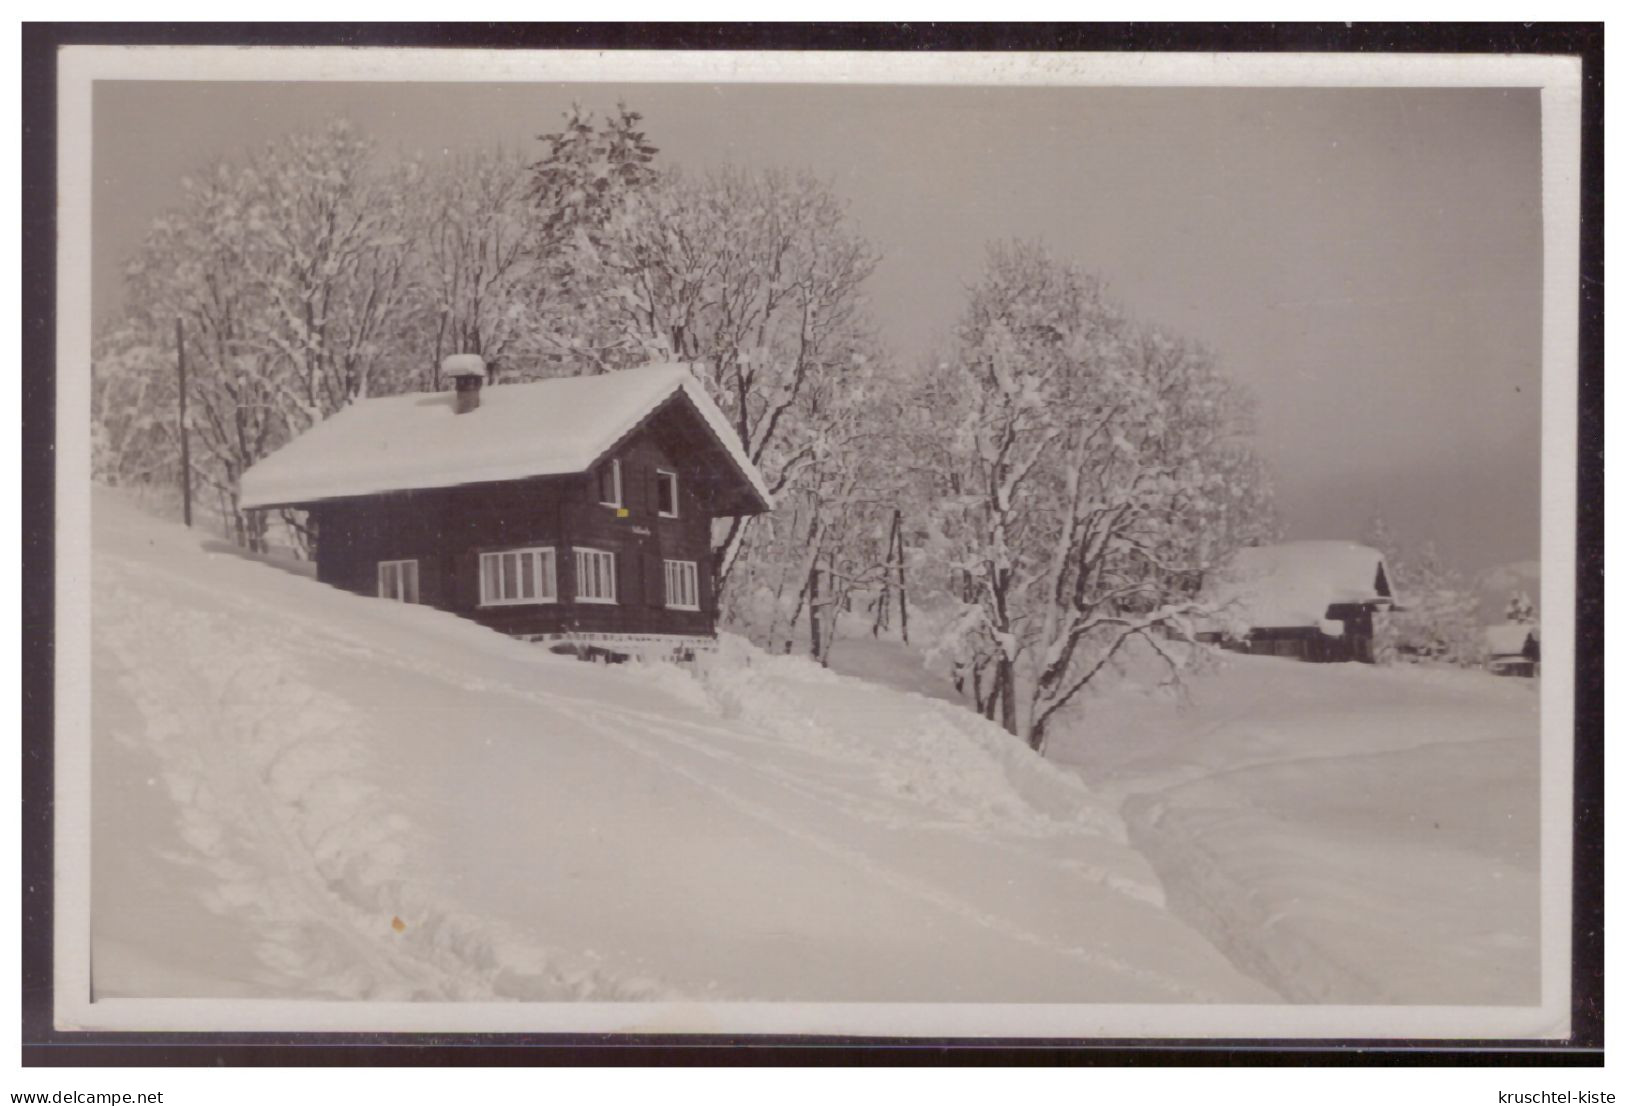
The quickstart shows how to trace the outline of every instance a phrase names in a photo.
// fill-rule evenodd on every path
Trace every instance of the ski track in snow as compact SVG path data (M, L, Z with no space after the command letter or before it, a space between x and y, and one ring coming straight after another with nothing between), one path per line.
M96 560L98 634L142 680L128 680L153 733L207 732L241 736L251 758L238 762L230 739L215 743L206 763L189 763L183 742L158 740L173 787L193 787L188 838L205 854L222 887L214 910L252 910L273 937L260 950L269 967L335 995L375 998L673 998L673 990L641 973L618 974L502 932L500 924L453 911L401 874L402 858L411 848L412 824L370 785L354 782L365 766L352 732L367 723L344 703L322 697L278 658L292 654L311 666L336 655L396 667L473 691L538 703L713 794L732 809L931 906L1007 939L1136 980L1176 1001L1211 1001L1221 997L1157 969L1031 929L812 828L784 823L780 810L684 761L695 756L862 821L897 827L896 805L750 757L753 746L786 747L786 735L751 731L752 718L718 724L599 702L588 708L569 696L485 677L450 672L387 642L247 595L226 593L181 573L99 551ZM1102 807L1082 807L1082 822L1039 815L1013 823L1017 834L1126 840L1126 829ZM235 658L229 668L149 680L170 634L208 642L200 654ZM1132 899L1161 905L1160 887L1068 855L1052 862L1059 871ZM134 572L196 594L207 613L173 610L129 596L120 583ZM974 836L975 827L949 817L912 819L913 826ZM255 631L276 633L274 644L234 630L235 615L252 615ZM818 704L798 701L798 728L817 728ZM806 754L862 760L859 750L814 748ZM381 942L393 917L412 917L412 927ZM909 707L937 714L953 710L912 695ZM253 798L262 784L279 800L270 810ZM930 807L929 796L910 796L903 780L902 797ZM274 733L261 723L275 717Z
M289 647L331 646L335 641L304 621L256 600L236 596L218 616L133 597L135 589L118 586L134 572L218 597L188 577L110 556L97 557L98 640L113 650L127 671L142 674L123 683L141 710L183 820L182 832L220 883L207 906L217 913L248 911L268 936L257 952L277 975L337 997L376 999L614 999L662 997L669 993L654 980L637 977L617 978L592 968L564 968L565 956L504 934L493 923L444 907L400 874L412 834L412 823L354 775L362 765L352 732L365 723L345 704L323 697L280 662ZM233 659L228 667L192 670L151 663L175 636L208 643L203 655ZM282 617L281 650L232 627L229 606ZM414 918L407 933L389 933L394 917ZM218 734L221 740L201 743L184 738L201 733ZM269 809L260 797L266 789L279 801Z
M1531 784L1538 733L1536 688L1479 673L1305 665L1270 658L1237 658L1234 675L1207 690L1227 705L1207 707L1205 723L1173 722L1121 701L1106 705L1114 749L1075 742L1066 755L1085 770L1100 797L1118 804L1132 842L1155 866L1174 910L1243 971L1296 1003L1516 1003L1536 1001L1539 977L1536 794ZM1490 840L1472 837L1487 813L1504 822ZM1149 750L1120 739L1138 728Z
M658 744L670 742L674 734L664 724L657 729L620 712L613 712L653 740L638 740L601 724L590 713L566 706L561 710L617 742L718 795L735 809L865 871L927 903L1017 941L1140 980L1166 992L1172 1000L1217 1002L1218 996L1168 976L1080 946L1060 944L984 910L925 881L912 878L830 838L781 822L777 811L734 790L717 785L713 776L697 773L658 751ZM704 755L743 764L742 759L693 740L678 739L683 746Z

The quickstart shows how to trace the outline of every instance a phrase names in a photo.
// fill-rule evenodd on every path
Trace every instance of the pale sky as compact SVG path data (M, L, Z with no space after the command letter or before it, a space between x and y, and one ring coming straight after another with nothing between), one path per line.
M620 98L642 114L661 163L699 170L728 163L812 169L830 182L884 258L869 287L874 315L902 360L921 356L952 325L989 240L1014 236L1042 239L1056 255L1099 273L1129 312L1209 344L1225 369L1259 395L1258 447L1274 469L1289 538L1353 538L1379 509L1402 537L1430 537L1463 570L1538 557L1541 290L1540 113L1537 90L1084 89L655 85L564 85L98 82L95 98L93 290L98 318L118 309L120 267L153 217L180 201L179 177L214 159L344 115L388 148L436 155L499 143L531 153L571 101L608 109Z

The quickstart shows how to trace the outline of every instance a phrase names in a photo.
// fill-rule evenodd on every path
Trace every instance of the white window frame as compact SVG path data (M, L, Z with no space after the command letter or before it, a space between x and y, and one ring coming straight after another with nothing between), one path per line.
M672 470L656 468L657 485L661 478L670 476L671 481L672 501L672 510L668 512L659 510L659 492L657 487L656 507L659 517L668 518L680 518L679 479L678 473Z
M420 585L420 573L417 559L398 559L377 562L377 593L379 598L408 603L419 603L421 594ZM393 588L386 588L386 570L393 570ZM407 596L406 575L403 571L410 565L410 597Z
M665 605L668 609L700 611L700 599L698 569L697 562L667 559L664 562L665 596ZM692 603L674 602L674 597L681 598L684 591L690 592Z
M492 607L553 604L558 601L556 549L552 547L524 547L520 548L482 551L478 561L480 608ZM530 561L534 595L528 596L518 594L520 588L516 584L514 597L504 597L508 557L514 557L512 563L517 583L523 582L522 559ZM493 579L488 572L488 565L495 567L498 595L489 595L488 583Z
M614 500L599 499L599 504L617 508L624 506L624 498L620 460L616 458L610 461L614 488Z
M616 575L616 556L614 552L587 547L575 547L573 551L573 564L575 571L574 599L579 603L618 605L618 589ZM583 582L591 577L601 581L607 581L607 594L584 594ZM590 560L601 566L596 574L590 573L586 567Z

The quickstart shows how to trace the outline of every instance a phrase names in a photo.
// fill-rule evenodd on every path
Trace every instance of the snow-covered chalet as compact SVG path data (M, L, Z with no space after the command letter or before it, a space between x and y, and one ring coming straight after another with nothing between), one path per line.
M1295 541L1240 549L1204 590L1206 603L1215 613L1213 624L1203 636L1242 651L1295 657L1311 661L1374 661L1377 621L1396 604L1388 570L1379 550L1348 541Z
M710 551L712 519L769 511L770 491L725 417L684 365L660 364L609 374L486 387L486 366L477 355L456 355L443 366L455 390L364 399L344 408L249 469L240 481L244 508L303 508L313 526L318 580L354 592L445 609L514 636L619 652L684 651L713 637L717 620Z
M1485 668L1492 674L1514 676L1532 676L1537 675L1540 655L1539 626L1525 623L1505 623L1486 627L1483 632L1486 659Z

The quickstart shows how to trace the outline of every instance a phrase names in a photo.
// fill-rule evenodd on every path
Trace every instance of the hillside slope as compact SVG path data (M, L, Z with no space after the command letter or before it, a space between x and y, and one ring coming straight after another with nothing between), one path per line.
M1162 905L1162 890L1110 805L962 709L824 672L798 659L764 657L733 641L696 676L669 667L597 667L558 657L439 612L347 595L280 567L247 559L99 492L93 505L93 973L98 996L260 995L438 999L689 998L938 1001L1271 1001L1275 995L1237 971Z

